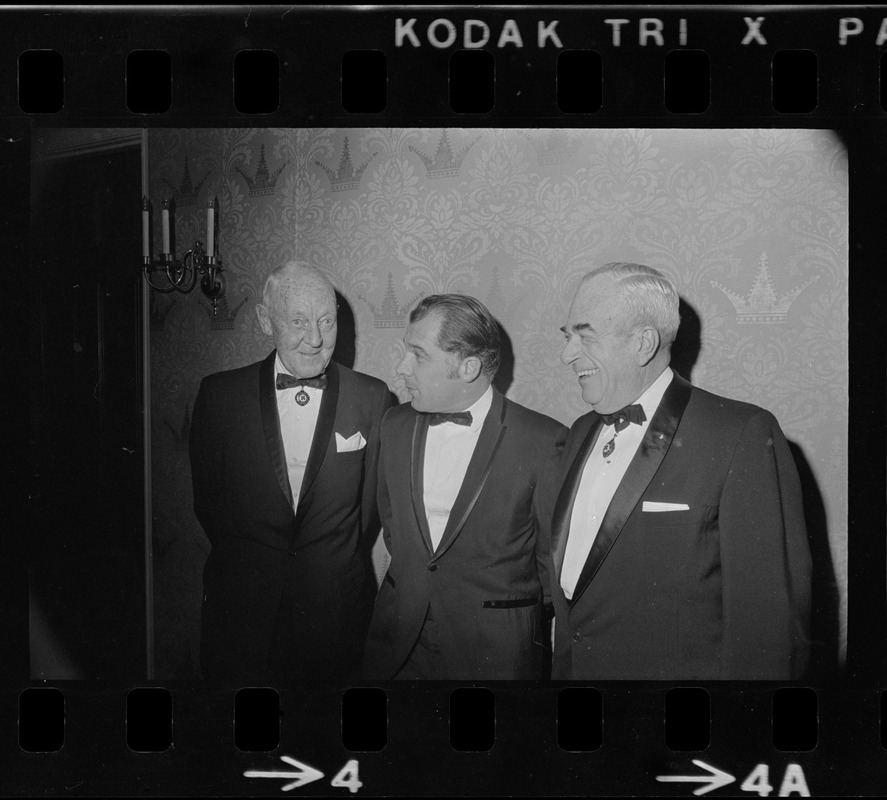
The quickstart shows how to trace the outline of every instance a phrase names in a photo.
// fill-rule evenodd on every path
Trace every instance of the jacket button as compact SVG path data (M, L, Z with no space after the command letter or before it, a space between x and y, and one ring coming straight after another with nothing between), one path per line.
M581 634L577 632L573 636L573 642L577 643L581 642L582 638Z
M432 572L436 571L438 567L437 566L436 564L432 564L428 566L428 570Z

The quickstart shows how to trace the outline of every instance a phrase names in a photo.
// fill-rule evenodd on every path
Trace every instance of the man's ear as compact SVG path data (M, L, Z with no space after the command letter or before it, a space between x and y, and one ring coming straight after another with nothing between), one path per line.
M263 304L258 304L256 307L256 312L263 332L268 336L273 336L273 329L271 323L270 311Z
M652 327L647 327L640 330L639 334L637 355L639 366L646 366L656 355L659 351L661 342L660 336L658 330Z
M482 373L482 363L480 359L474 356L471 356L464 359L461 363L459 369L459 374L463 381L467 383L472 383L480 377Z

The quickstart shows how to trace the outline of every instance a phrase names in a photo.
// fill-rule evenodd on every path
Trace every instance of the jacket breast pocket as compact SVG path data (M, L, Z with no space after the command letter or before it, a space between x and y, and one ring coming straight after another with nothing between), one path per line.
M366 447L355 450L338 451L334 454L337 459L353 459L362 460L362 459L366 451Z
M639 515L643 529L651 531L661 530L664 532L671 528L681 527L695 529L706 527L717 517L717 507L704 505L685 509L675 510L641 511Z
M717 511L717 506L704 506L693 508L677 511L644 512L638 515L641 519L639 527L642 545L635 557L644 564L638 568L643 572L651 569L658 577L659 585L664 591L666 584L679 583L696 569L693 565L710 564L717 560L717 553L719 549Z

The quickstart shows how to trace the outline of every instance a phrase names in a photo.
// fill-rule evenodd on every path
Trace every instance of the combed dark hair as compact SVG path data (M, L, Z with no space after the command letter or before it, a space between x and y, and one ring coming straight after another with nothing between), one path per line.
M459 294L441 294L429 296L421 300L411 312L409 318L411 323L418 321L435 312L441 319L438 344L444 352L456 354L461 359L475 356L481 361L483 373L492 379L499 367L501 355L500 333L498 324L487 308L475 298Z

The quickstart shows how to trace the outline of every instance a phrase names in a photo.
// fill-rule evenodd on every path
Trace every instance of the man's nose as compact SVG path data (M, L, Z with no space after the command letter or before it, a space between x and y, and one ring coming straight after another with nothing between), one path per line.
M304 338L306 343L313 347L319 347L322 342L322 336L318 324L312 324L308 326Z
M397 366L395 371L397 375L404 376L409 375L408 358L408 353L400 361Z
M576 348L572 337L567 339L561 353L561 362L568 366L576 357Z

